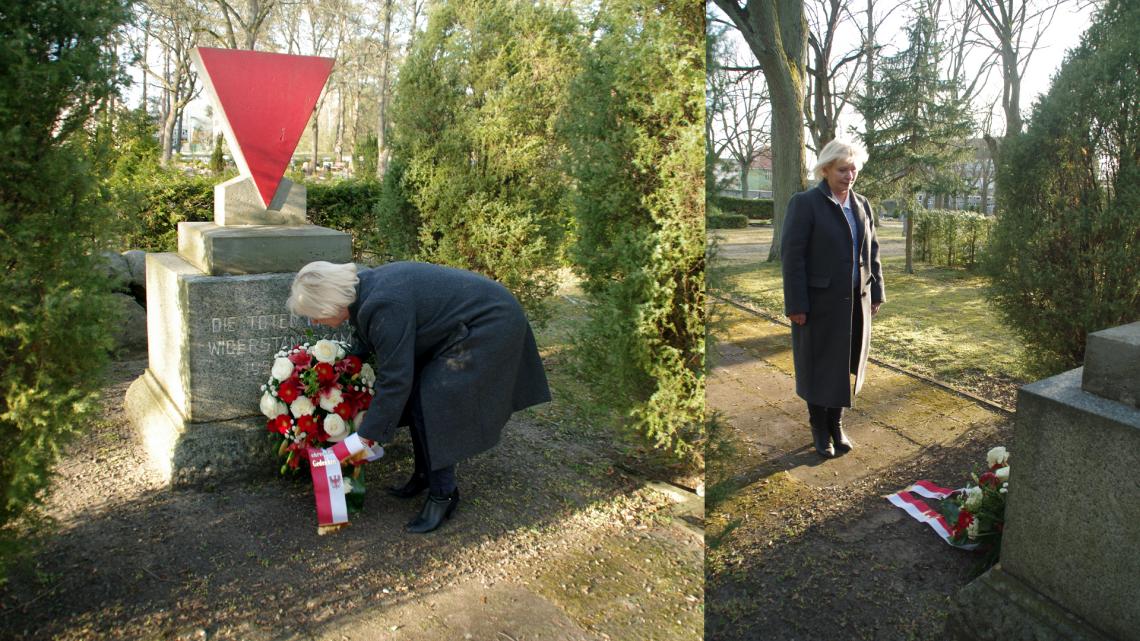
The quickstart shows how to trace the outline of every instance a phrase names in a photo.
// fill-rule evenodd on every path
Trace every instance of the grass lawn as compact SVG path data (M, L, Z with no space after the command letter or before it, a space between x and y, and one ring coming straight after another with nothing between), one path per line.
M914 274L904 274L905 259L895 251L888 251L883 261L887 300L876 317L872 337L872 356L933 377L1012 406L1012 389L1031 378L1023 364L1023 345L985 297L986 280L973 272L916 263ZM735 258L730 261L721 261L717 268L720 291L781 316L783 308L782 280L779 263L765 262L765 256L734 254L729 247L725 254ZM898 248L901 237L897 229L886 228L880 243L886 246ZM771 227L756 231L764 244L771 241Z

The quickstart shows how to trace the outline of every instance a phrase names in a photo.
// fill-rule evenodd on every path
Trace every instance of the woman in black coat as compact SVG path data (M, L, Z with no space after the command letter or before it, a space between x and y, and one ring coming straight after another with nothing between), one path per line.
M503 427L513 412L550 400L551 396L531 327L517 299L501 284L469 271L424 263L398 262L358 271L356 265L314 262L301 269L294 280L288 306L293 313L334 328L347 320L356 330L356 353L375 356L375 394L356 433L368 441L390 442L399 425L410 424L416 467L410 480L403 487L389 489L396 497L411 498L428 488L429 495L418 517L406 525L409 532L423 533L436 529L454 511L459 499L454 464L497 445Z
M791 197L781 237L785 313L791 321L797 395L807 401L815 451L826 459L849 451L853 446L842 427L843 408L852 406L854 398L863 385L870 337L871 320L885 299L875 222L867 199L850 190L867 154L854 144L833 140L821 150L814 174L822 180L815 187Z

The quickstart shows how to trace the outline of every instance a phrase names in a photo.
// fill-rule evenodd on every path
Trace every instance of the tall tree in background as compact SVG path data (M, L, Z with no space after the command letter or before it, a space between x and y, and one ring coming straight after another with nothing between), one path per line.
M807 171L805 153L804 118L804 94L808 30L802 0L747 0L743 5L737 0L715 0L716 5L726 14L738 29L762 68L769 90L772 108L773 202L774 239L769 252L769 260L779 260L780 235L788 202L795 193L804 190Z
M804 110L809 132L812 137L812 147L816 152L836 137L840 118L844 110L856 95L855 89L860 79L861 65L867 51L862 46L838 54L835 50L841 26L854 21L848 5L849 0L816 0L808 5L810 57L806 68L808 82L805 92Z
M38 499L50 480L50 471L68 438L90 422L97 404L101 373L110 344L110 324L114 322L110 285L100 269L98 252L103 248L113 215L95 192L101 166L93 162L87 150L85 127L94 109L110 95L121 78L105 45L129 13L121 0L24 0L4 5L0 22L0 180L0 315L0 495L0 580L15 529L7 527Z
M190 55L193 48L199 45L206 28L206 17L198 3L179 0L148 0L138 6L146 31L140 35L146 47L140 46L139 37L131 40L132 50L144 73L144 82L155 81L163 91L160 130L162 145L162 165L169 165L173 154L175 138L179 136L178 126L185 108L198 94L197 77ZM158 44L162 51L164 64L161 69L155 68L147 57L150 39Z
M959 97L963 94L941 75L939 64L942 54L942 45L938 39L936 0L919 0L916 15L906 29L908 47L894 56L881 58L876 65L876 76L870 80L869 94L860 98L858 108L867 126L862 138L870 156L861 181L867 193L876 198L900 198L903 211L913 211L917 191L931 188L952 164L961 160L969 151L967 140L973 129L966 104ZM907 220L906 271L913 272L909 215Z
M732 72L723 69L720 73L730 76L725 80L724 107L710 118L718 121L720 135L713 149L717 158L726 150L737 163L741 198L748 198L749 174L754 163L770 151L770 114L767 90L758 71Z
M221 25L223 29L212 30L212 36L226 48L252 50L257 49L258 42L267 31L273 16L281 0L212 0L221 12Z
M1083 360L1087 333L1140 319L1140 56L1140 4L1132 0L1109 0L1055 77L1047 94L1036 105L1026 133L1005 140L998 169L998 200L1003 213L997 220L988 253L987 270L993 280L992 295L1000 312L1031 349L1027 351L1042 376L1078 366Z
M985 27L979 26L977 32L997 57L1000 65L1003 82L1002 107L1005 118L1005 139L1022 132L1023 120L1021 108L1021 81L1031 57L1038 47L1041 38L1051 23L1059 7L1071 0L969 0L970 4L978 10ZM987 133L986 140L993 158L999 158L1000 143Z
M667 453L700 463L704 438L705 245L704 204L704 10L702 1L616 0L605 4L596 21L598 36L573 87L571 101L562 128L570 146L569 165L576 187L570 200L576 231L570 255L592 305L590 319L575 339L576 365L604 403L630 428Z

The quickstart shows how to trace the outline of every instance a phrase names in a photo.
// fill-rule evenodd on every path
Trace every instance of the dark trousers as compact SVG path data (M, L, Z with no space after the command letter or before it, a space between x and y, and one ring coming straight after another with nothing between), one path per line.
M413 390L412 394L411 405L412 424L410 428L414 459L414 476L421 476L426 475L429 483L429 491L431 495L439 497L450 496L457 488L456 465L447 466L433 471L430 461L430 453L427 446L426 428L418 390Z

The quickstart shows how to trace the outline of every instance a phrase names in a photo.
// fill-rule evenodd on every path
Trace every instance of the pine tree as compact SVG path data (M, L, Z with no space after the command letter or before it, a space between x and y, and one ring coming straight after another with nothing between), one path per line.
M598 19L598 39L587 55L583 72L573 85L573 99L562 127L570 147L570 170L576 184L571 203L576 234L570 252L575 271L581 275L592 305L590 320L576 338L577 367L606 405L625 418L627 426L662 450L699 464L704 437L705 243L704 208L704 87L703 4L695 0L668 3L623 0L607 3Z
M110 345L110 323L114 322L108 284L98 265L98 251L104 247L112 215L97 198L98 170L89 158L86 127L93 110L112 93L119 78L106 45L110 35L128 17L120 0L24 0L6 4L0 25L0 153L0 263L5 269L0 281L0 453L0 526L9 525L39 498L66 438L82 430L95 408L101 371ZM0 540L0 552L6 551L11 539ZM11 536L13 529L3 528L0 537Z
M403 197L412 206L405 209L418 225L417 259L475 270L502 282L520 299L533 320L541 322L547 313L544 301L556 286L566 222L564 206L568 182L558 163L564 149L554 130L557 118L569 97L567 87L576 73L580 35L575 14L543 4L505 0L481 0L477 2L445 2L435 6L425 33L419 36L399 75L392 106L393 164L401 164Z
M938 189L949 168L969 153L968 139L974 127L967 106L948 80L941 77L937 66L942 54L933 0L919 0L914 18L907 28L907 48L892 56L879 59L876 69L877 77L869 81L868 92L857 101L857 107L867 125L865 133L861 136L869 157L860 179L861 190L874 199L898 198L904 211L913 211L918 191ZM908 230L906 271L912 272L910 235Z

